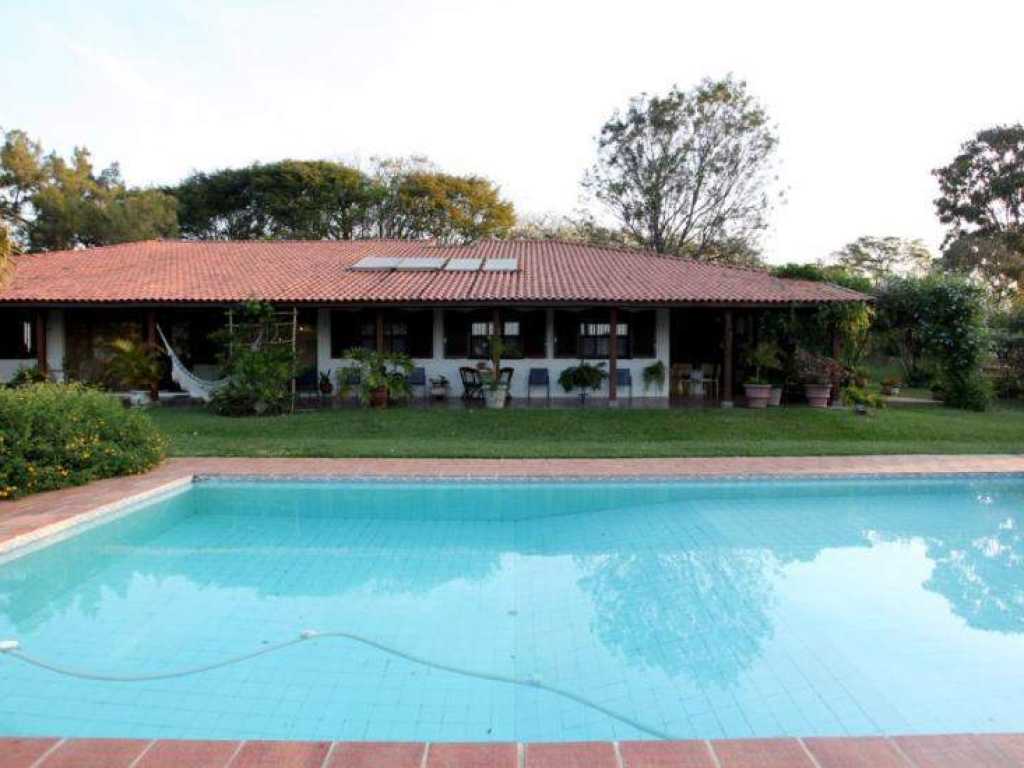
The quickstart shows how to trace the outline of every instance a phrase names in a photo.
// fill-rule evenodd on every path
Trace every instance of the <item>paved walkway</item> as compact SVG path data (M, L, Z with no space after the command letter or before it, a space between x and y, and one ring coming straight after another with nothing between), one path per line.
M1024 768L1024 734L953 735L836 739L825 738L563 744L381 744L329 742L229 742L117 740L0 739L0 768L794 768ZM104 513L104 508L128 497L157 492L169 484L187 482L196 474L317 476L521 477L538 476L646 477L651 476L711 477L749 475L826 475L952 473L1024 473L1024 455L964 456L920 456L587 460L251 459L172 459L145 475L113 479L0 504L0 551Z

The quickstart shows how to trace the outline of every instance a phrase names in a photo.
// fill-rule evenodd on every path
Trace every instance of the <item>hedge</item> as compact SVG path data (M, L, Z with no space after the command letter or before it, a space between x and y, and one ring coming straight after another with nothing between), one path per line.
M83 484L98 479L137 473L150 469L160 462L165 455L166 443L162 435L143 412L125 408L116 397L80 385L44 383L13 389L0 389L0 499L10 499L36 492Z

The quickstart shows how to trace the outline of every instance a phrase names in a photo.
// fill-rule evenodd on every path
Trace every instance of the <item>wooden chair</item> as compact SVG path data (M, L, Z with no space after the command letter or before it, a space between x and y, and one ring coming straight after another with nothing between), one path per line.
M463 393L462 397L464 401L480 400L484 400L483 386L480 373L477 369L470 367L459 367L459 373L463 388Z

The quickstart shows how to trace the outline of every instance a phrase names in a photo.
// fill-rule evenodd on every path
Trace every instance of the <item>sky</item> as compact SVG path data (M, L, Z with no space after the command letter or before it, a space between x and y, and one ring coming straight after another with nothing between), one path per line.
M85 144L101 166L117 160L129 184L175 183L190 172L288 158L325 158L367 164L372 156L426 155L447 172L481 174L495 181L520 213L570 213L581 206L579 181L595 155L594 139L604 121L632 96L728 75L743 79L767 110L781 138L776 167L785 202L774 210L762 249L770 262L816 261L861 235L919 237L936 250L944 234L931 204L938 191L931 170L952 160L962 142L987 126L1024 121L1024 76L1019 41L1024 24L1024 2L782 2L649 2L645 0L414 2L408 0L268 2L0 0L0 128L19 128L61 153Z

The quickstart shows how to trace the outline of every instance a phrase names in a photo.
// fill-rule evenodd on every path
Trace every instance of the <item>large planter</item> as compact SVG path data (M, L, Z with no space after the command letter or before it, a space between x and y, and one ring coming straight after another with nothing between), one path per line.
M831 384L805 384L804 388L807 401L811 407L822 408L827 408L831 389Z
M771 407L776 407L780 406L783 392L783 387L772 386L768 404Z
M388 387L380 387L369 391L369 403L372 408L386 408L388 401Z
M430 387L431 397L435 400L446 400L448 396L448 385L435 385Z
M771 394L771 384L753 384L749 383L744 385L747 407L752 408L758 408L762 409L767 407Z
M486 387L483 389L485 403L488 408L501 409L505 407L508 397L508 386L500 385L494 388Z

